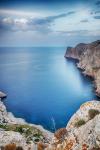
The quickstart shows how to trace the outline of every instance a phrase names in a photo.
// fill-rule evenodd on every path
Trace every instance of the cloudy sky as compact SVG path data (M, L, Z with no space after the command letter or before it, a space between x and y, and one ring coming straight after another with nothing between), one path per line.
M73 45L80 42L90 42L100 38L100 0L0 0L0 46L60 46Z

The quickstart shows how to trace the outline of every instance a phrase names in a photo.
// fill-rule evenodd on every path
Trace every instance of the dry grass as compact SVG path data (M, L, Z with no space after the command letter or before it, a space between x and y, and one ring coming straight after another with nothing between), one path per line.
M62 128L58 130L54 133L54 135L57 139L61 139L64 138L67 133L67 132L66 128Z

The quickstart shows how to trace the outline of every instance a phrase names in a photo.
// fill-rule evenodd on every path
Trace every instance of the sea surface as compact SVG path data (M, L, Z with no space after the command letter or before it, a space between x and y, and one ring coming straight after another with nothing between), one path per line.
M93 88L93 84L90 78L83 75L79 69L77 69L75 61L71 60L65 60L64 55L66 48L60 47L34 47L32 48L0 48L0 90L4 91L8 95L6 100L4 102L6 106L8 111L12 112L16 117L22 117L28 122L36 124L41 125L46 129L53 131L57 130L58 128L65 127L68 121L73 114L79 107L83 103L89 100L97 99L96 98Z

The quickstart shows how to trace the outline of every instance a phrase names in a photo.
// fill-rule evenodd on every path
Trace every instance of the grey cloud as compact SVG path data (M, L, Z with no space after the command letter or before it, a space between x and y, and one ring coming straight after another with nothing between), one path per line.
M100 5L100 1L98 1L97 0L96 5Z
M100 19L100 16L94 16L94 19Z
M46 18L47 20L54 21L56 19L57 19L68 16L76 13L73 11L69 11L71 12L61 14L59 15L51 16Z
M31 24L35 25L36 24L41 25L48 24L48 25L53 22L57 19L58 19L69 16L70 15L76 13L74 11L70 11L72 12L65 13L58 15L52 16L41 18L34 19L30 19L29 24Z
M45 33L50 32L51 32L51 27L50 29L51 25L55 22L55 20L65 17L69 16L75 13L74 11L71 11L67 13L63 13L58 15L50 16L42 18L32 18L24 19L26 18L19 19L5 18L0 20L0 28L3 30L18 31L18 30L25 31L29 31L29 30L41 32Z
M74 35L85 34L89 31L87 30L75 30L71 31L55 31L59 33L69 35L67 34Z
M85 37L90 36L100 36L100 32L97 31L99 30L74 30L72 31L57 31L57 33L59 33L65 36L73 36L71 37L76 36L77 36L77 37L81 35L82 36L87 36Z
M99 9L98 11L95 11L95 15L96 14L100 13Z
M80 21L81 23L85 23L89 22L88 19L84 19Z
M27 29L28 28L27 25L27 19L25 23L25 19L17 19L9 18L5 18L1 20L0 21L0 29L4 31L8 30L9 31L16 31L23 30L23 31Z
M95 15L100 13L100 10L95 10L91 12L91 15Z

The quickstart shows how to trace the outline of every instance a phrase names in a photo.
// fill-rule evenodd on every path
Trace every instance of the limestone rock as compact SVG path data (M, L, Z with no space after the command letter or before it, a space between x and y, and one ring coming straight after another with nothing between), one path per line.
M68 48L65 54L65 57L68 58L78 59L79 61L80 62L76 65L80 68L83 69L83 73L92 77L93 79L94 77L94 80L96 92L97 95L100 96L100 40L97 40L97 41L87 44L82 43L78 44L75 48Z
M100 150L100 113L99 113L96 115L91 119L89 117L89 110L97 111L100 112L100 103L99 101L91 101L82 105L78 111L73 115L68 124L66 128L67 132L67 134L62 141L62 139L57 140L59 139L55 137L54 138L51 145L50 144L46 150L79 150ZM83 119L85 120L85 124L81 125L79 126L81 127L76 127L75 124L78 120Z

